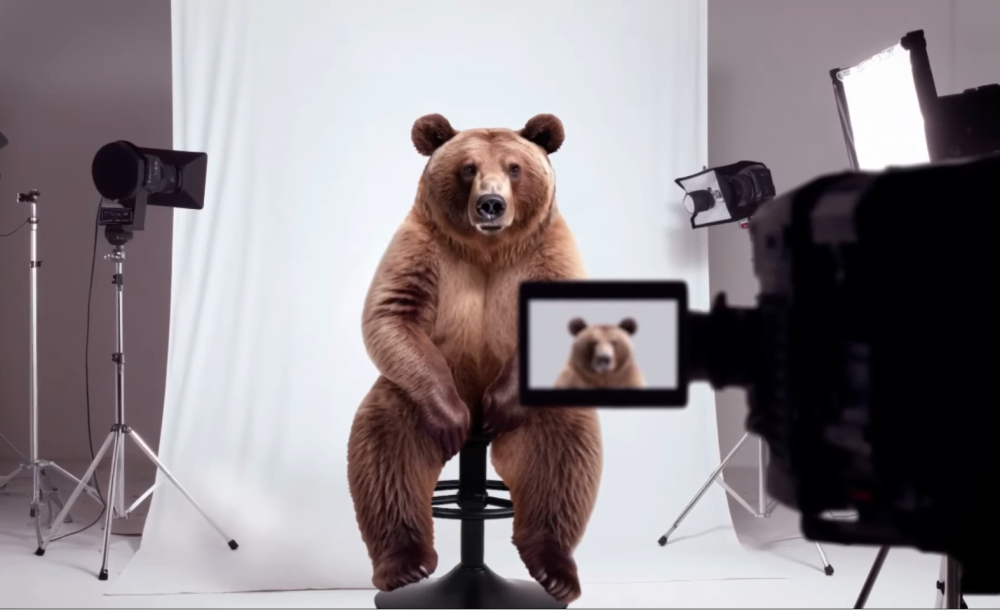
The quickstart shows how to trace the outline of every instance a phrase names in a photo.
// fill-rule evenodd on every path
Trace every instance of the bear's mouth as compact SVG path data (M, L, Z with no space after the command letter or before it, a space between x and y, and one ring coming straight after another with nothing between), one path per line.
M488 236L493 236L498 234L506 227L499 223L479 223L474 226L481 234Z

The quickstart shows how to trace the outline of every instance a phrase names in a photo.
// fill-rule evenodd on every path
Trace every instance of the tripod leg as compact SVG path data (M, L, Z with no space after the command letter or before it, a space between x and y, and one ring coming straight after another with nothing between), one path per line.
M670 536L679 526L693 508L706 492L711 485L718 477L722 471L737 452L745 443L751 434L746 433L713 473L691 501L682 512L672 526L658 541L660 546L665 546Z
M159 459L155 454L133 429L128 432L132 439L160 471L209 524L226 540L230 548L234 550L238 548L237 542L228 536L187 491Z
M943 600L944 604L944 608L957 610L964 606L964 598L961 591L961 568L959 563L952 558L948 557L945 562L945 572Z
M0 439L10 447L18 456L23 462L30 462L30 460L22 453L20 451L14 443L10 441L7 437L0 433ZM4 487L0 484L0 488Z
M118 485L119 493L117 496L117 503L116 508L119 519L128 519L128 514L125 505L125 444L124 437L119 445L118 466Z
M758 437L758 514L765 517L769 516L767 504L767 499L765 469L766 456L765 455L765 445L762 437Z
M117 426L113 434L114 442L111 472L109 478L109 491L105 511L105 528L103 540L102 563L98 578L102 581L108 580L109 548L117 497L122 493L120 477L121 459L122 454L120 450L124 442L124 432Z
M64 504L59 496L58 489L52 482L45 469L42 469L40 474L42 484L41 488L42 498L48 509L48 523L47 528L52 528L53 517L64 508ZM73 519L71 513L67 513L65 523L73 523ZM58 510L53 509L58 506Z
M816 550L817 550L820 557L823 565L824 573L829 576L834 574L834 569L828 560L824 550L819 543L815 543Z
M68 481L75 485L81 483L81 479L79 479L65 469L54 462L48 462L46 467L52 469ZM103 505L104 501L97 492L94 486L87 483L84 486L83 491L89 495L100 504Z
M889 546L881 546L879 550L854 607L856 609L860 609L864 608L868 598L875 583L889 551Z
M18 468L9 474L0 479L0 490L4 489L8 484L22 472L24 466L19 466Z
M39 556L43 556L47 547L57 535L69 511L77 500L85 485L84 481L90 480L111 444L116 436L116 432L112 431L108 436L96 455L85 474L83 478L74 489L65 505L60 513L54 521L47 540L44 540L35 553ZM110 511L110 503L107 504Z
M939 569L939 576L936 582L936 593L935 608L940 609L945 608L944 601L944 597L946 574L947 556L942 556L940 560Z
M30 507L30 515L34 520L37 541L40 547L42 540L40 520L41 502L43 494L41 486L41 469L38 463L35 462L30 465L30 471L32 479L32 493Z

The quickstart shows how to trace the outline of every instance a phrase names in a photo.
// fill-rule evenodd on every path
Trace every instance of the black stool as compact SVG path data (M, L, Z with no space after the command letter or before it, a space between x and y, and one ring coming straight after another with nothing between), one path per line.
M486 477L488 437L473 434L460 452L459 480L440 481L435 488L435 492L457 490L457 495L437 496L432 500L433 514L436 518L461 520L461 559L459 564L443 577L423 581L389 592L379 592L375 597L375 607L383 609L425 608L450 609L464 608L473 609L497 608L526 609L565 609L567 605L554 599L536 582L503 579L484 564L484 520L513 518L513 506L510 500L488 496L487 490L507 491L506 485L498 481L488 481ZM457 504L459 508L442 508L450 504Z

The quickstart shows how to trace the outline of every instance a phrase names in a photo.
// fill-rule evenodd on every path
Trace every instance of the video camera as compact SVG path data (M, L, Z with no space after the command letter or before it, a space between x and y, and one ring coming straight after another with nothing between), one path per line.
M559 282L522 284L520 295L521 402L529 406L685 406L689 382L706 381L714 388L739 387L748 391L748 429L769 444L768 491L776 500L801 512L803 533L810 540L910 547L950 556L963 563L995 565L991 549L1000 542L989 481L1000 461L994 442L1000 416L992 404L1000 329L990 294L997 260L991 234L1000 222L996 191L1000 154L976 159L874 172L845 172L822 176L760 207L750 224L755 273L761 286L756 308L731 308L720 294L708 313L688 311L686 286L678 282ZM560 387L532 355L551 352L540 345L543 326L531 324L546 308L561 307L567 321L599 301L618 309L605 311L604 320L632 319L635 332L656 332L662 355L643 364L644 387ZM857 521L827 520L827 510L856 510ZM999 593L991 584L966 585L966 592ZM649 313L634 315L640 302Z

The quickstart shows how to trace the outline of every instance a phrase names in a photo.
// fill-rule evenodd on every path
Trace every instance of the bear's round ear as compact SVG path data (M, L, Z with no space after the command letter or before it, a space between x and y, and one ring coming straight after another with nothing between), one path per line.
M568 326L570 334L574 336L583 330L587 325L585 321L581 318L575 318L570 321Z
M411 131L411 139L418 152L425 156L431 156L435 150L454 137L458 133L446 118L439 114L430 114L416 119Z
M637 322L633 318L629 317L624 319L620 322L619 327L624 330L631 335L637 331Z
M547 154L555 153L563 144L565 137L564 127L560 119L552 114L539 114L529 120L524 128L520 130L519 135L543 148Z

